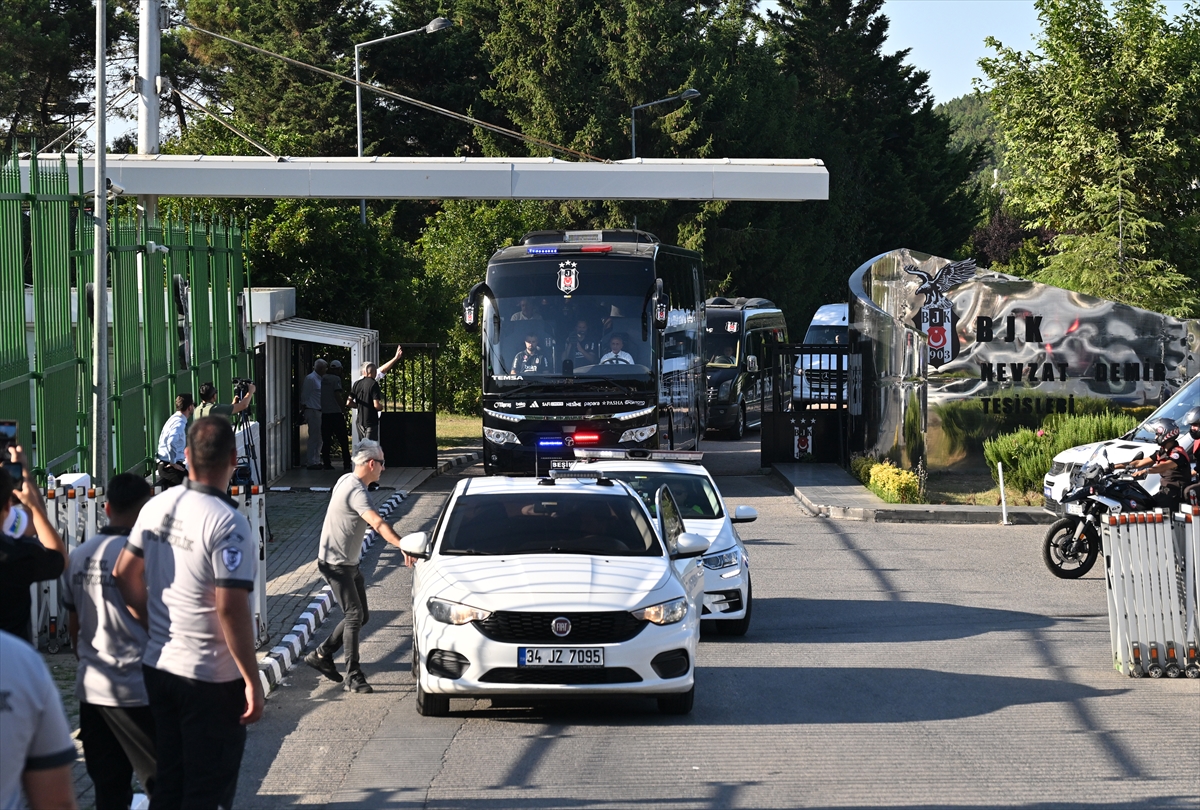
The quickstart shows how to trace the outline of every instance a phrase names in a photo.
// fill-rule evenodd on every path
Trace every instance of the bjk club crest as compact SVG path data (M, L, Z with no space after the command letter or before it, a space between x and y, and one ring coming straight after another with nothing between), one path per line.
M798 460L813 454L813 428L816 422L815 418L810 420L801 419L797 425L797 420L792 419L793 437L793 459Z
M951 361L957 356L959 348L957 337L957 317L953 310L952 302L943 295L951 288L974 278L976 267L973 258L946 265L933 276L910 265L904 265L905 272L922 280L915 292L924 295L924 303L913 319L914 325L927 336L928 364L936 368Z
M736 333L738 330L738 321L727 321L725 325L726 331L730 333Z
M570 294L577 290L578 286L578 275L577 264L572 261L565 261L560 263L558 274L558 286L561 291L566 294Z

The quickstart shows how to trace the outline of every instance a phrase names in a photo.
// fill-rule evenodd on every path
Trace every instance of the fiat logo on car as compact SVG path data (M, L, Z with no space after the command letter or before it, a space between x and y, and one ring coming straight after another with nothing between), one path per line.
M559 617L552 620L551 629L555 636L562 638L568 635L571 631L572 626L570 620L565 617Z

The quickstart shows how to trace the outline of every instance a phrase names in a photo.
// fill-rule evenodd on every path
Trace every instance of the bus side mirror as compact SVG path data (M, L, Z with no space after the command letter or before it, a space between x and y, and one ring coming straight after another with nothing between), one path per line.
M653 305L653 319L655 329L661 331L667 326L669 307L669 302L668 297L663 290L663 284L662 279L656 279L655 284L655 290L652 303Z
M476 332L478 328L480 293L487 286L482 282L473 286L462 302L462 324L465 330L470 333Z
M752 373L757 373L759 370L759 364L757 356L751 354L747 359L747 372Z

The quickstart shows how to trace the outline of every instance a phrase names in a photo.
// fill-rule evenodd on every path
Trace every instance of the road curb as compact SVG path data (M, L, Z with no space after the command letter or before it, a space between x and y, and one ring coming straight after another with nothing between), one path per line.
M265 694L269 694L277 688L291 669L301 660L301 653L314 636L316 629L320 627L328 616L334 603L331 588L326 584L298 617L290 631L281 638L279 644L271 648L258 665L260 678ZM391 495L377 510L382 517L387 518L398 505L410 495L407 491L400 490ZM378 534L373 530L368 530L364 535L362 544L363 556L373 546Z
M1001 525L1003 514L1000 507L984 506L902 505L889 505L885 507L848 507L815 503L800 489L793 486L793 495L808 510L816 516L832 519L877 523L946 523L976 525ZM1008 523L1015 525L1048 525L1059 518L1037 507L1023 507L1015 506L1008 509Z
M445 473L454 468L464 466L478 462L481 458L481 452L471 452L444 459L439 459L439 463L433 474L435 476Z

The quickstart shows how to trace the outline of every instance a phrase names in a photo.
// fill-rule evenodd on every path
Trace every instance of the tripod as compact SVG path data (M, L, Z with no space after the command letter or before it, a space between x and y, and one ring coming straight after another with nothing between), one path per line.
M248 413L251 409L247 408L235 414L232 426L236 436L241 430L243 438L243 452L238 457L233 482L239 485L248 486L257 482L260 486L264 485L251 423ZM236 380L235 394L240 400L248 391L248 380ZM268 510L264 510L264 519L266 524L268 541L273 540L273 534L270 528Z

